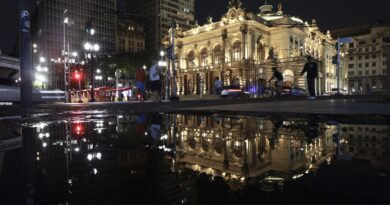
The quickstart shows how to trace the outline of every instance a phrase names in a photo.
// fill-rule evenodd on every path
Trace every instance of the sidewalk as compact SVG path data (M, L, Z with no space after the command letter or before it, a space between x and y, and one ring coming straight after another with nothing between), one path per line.
M220 99L220 96L216 95L201 95L203 96L197 95L182 95L180 96L179 96L181 101L196 100L215 100Z

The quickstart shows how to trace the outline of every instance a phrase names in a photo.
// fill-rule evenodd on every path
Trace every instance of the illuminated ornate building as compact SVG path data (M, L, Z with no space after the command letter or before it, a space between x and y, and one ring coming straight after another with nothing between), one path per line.
M271 76L271 68L276 65L284 76L285 84L305 88L305 77L300 75L301 71L306 60L304 55L312 55L319 63L319 77L316 83L316 92L319 94L327 92L336 85L335 67L332 63L332 58L335 54L334 41L329 32L325 34L320 31L314 19L310 24L298 18L283 13L281 3L275 13L271 5L264 5L260 7L260 12L256 14L244 11L239 0L230 1L228 11L220 20L215 22L210 17L206 24L184 32L178 28L175 45L178 73L178 94L200 94L201 90L205 94L213 93L214 87L214 78L218 77L223 80L224 85L236 84L242 87L250 85L263 85Z
M217 116L207 117L178 115L177 120L177 127L170 130L177 130L177 133L169 132L171 137L176 136L177 163L196 171L214 176L219 176L227 180L233 189L240 188L248 180L263 178L272 170L275 174L268 181L283 183L288 180L300 177L303 173L316 170L319 164L330 160L334 153L335 144L332 140L332 136L336 131L335 126L322 123L308 122L304 119L278 119L262 118L254 119Z

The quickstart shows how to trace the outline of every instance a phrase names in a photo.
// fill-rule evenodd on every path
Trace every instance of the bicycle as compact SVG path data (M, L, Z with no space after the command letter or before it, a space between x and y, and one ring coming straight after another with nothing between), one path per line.
M275 94L278 96L282 95L281 94L280 88L276 85L274 85L278 82L274 81L274 83L271 83L269 80L268 82L268 86L264 88L263 88L262 92L262 96L265 98L271 98L275 96Z

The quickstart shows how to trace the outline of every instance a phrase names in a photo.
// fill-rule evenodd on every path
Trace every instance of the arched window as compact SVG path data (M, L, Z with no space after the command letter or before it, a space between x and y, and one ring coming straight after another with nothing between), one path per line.
M241 42L237 41L233 44L232 53L232 59L233 63L235 61L240 61L241 59Z
M233 144L233 152L234 156L238 158L242 158L243 154L243 149L242 142L236 141Z
M258 62L262 62L265 58L265 51L264 47L260 42L257 46L257 60Z
M208 57L207 50L206 48L203 48L200 53L200 66L207 66L208 63L207 60L208 62L207 57Z
M195 68L194 58L195 59L194 51L190 51L187 55L186 57L186 61L187 67L188 68L190 69Z
M214 47L213 54L213 58L214 62L212 62L216 65L221 64L223 56L221 47L222 46L218 45Z

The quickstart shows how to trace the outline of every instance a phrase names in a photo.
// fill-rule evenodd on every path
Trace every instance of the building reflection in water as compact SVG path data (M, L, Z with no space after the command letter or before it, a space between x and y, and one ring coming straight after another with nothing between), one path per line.
M187 168L210 175L211 179L217 176L223 177L233 189L243 188L246 183L264 183L264 190L274 189L276 187L268 185L274 184L281 188L286 181L296 179L311 171L315 172L319 165L325 162L329 163L335 153L336 143L332 140L332 136L337 133L337 125L318 123L311 115L307 118L286 119L280 118L262 118L228 117L216 115L206 117L202 116L177 115L177 130L177 141L176 145L177 157L177 163ZM172 133L168 137L173 138Z
M209 183L222 179L232 190L241 190L250 185L258 186L263 191L283 191L288 183L308 175L313 176L324 165L332 166L335 161L362 159L370 161L373 166L386 168L388 174L389 125L385 123L371 124L324 122L314 116L281 118L282 117L256 117L208 115L152 114L105 116L86 116L55 121L43 121L24 125L22 136L24 140L23 149L30 157L25 156L25 166L29 168L30 174L25 182L35 191L26 193L26 199L42 204L128 204L133 202L143 204L196 204L199 196L197 192L206 188L200 184L200 176L207 176ZM3 136L0 146L0 168L4 168L3 162L11 161L6 149L2 148L5 141ZM4 180L0 180L1 191L5 188ZM6 169L11 169L13 164L8 164ZM2 126L3 133L10 133ZM35 143L28 143L32 136ZM14 131L16 126L8 126ZM21 148L13 145L16 150ZM3 174L0 179L7 177Z

